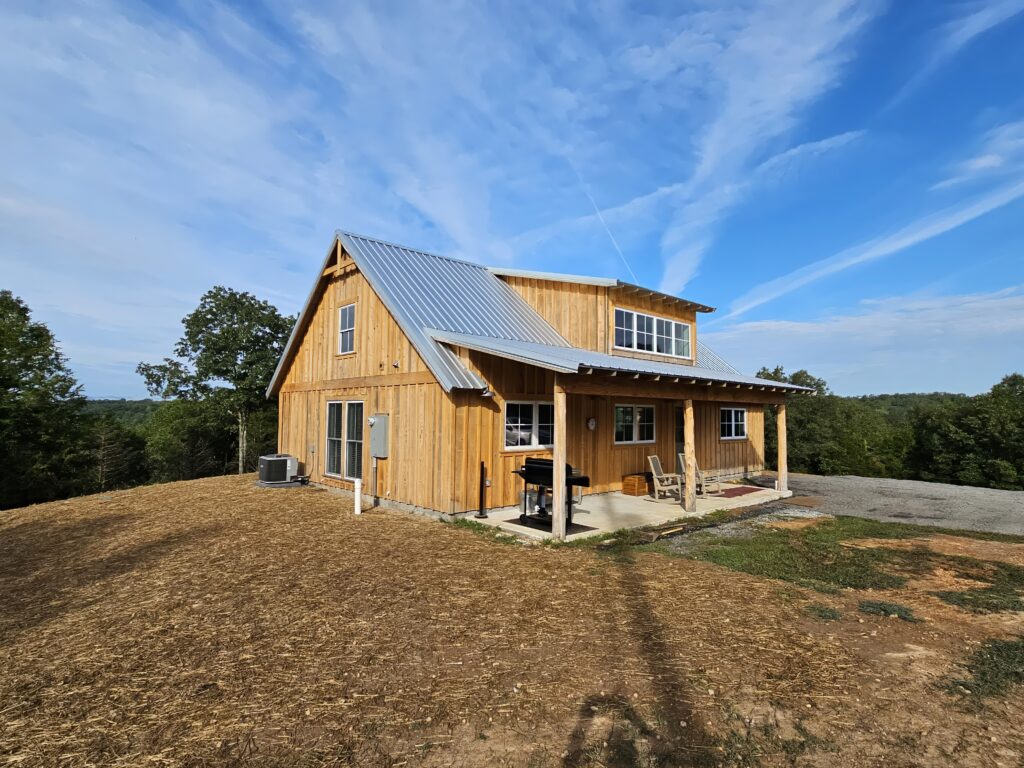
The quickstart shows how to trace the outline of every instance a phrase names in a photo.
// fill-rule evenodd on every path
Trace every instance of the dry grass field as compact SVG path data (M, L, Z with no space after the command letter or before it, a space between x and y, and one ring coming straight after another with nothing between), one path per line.
M339 496L315 489L266 490L249 476L153 486L0 513L0 766L405 766L906 765L1019 766L1024 755L1024 694L1011 678L998 694L982 697L950 682L970 678L969 661L992 638L1012 639L1024 629L1020 611L977 613L938 599L920 584L951 581L950 573L919 573L906 586L821 593L787 582L640 547L602 552L580 547L525 546L497 541L466 528L384 510L353 516ZM970 540L970 556L1020 563L1024 544ZM906 621L857 609L864 600L905 604L920 621ZM947 536L936 545L946 551L959 546Z

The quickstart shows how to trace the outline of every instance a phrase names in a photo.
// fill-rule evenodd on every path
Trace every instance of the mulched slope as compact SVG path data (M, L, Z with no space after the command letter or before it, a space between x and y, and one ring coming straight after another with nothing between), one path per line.
M0 513L0 760L24 766L248 765L585 764L597 713L610 712L669 765L715 752L724 734L720 700L773 702L801 708L837 694L851 661L839 642L803 631L799 606L778 600L779 585L703 564L638 553L622 560L585 551L498 544L453 526L389 511L353 516L340 496L313 489L263 490L248 476L154 486Z

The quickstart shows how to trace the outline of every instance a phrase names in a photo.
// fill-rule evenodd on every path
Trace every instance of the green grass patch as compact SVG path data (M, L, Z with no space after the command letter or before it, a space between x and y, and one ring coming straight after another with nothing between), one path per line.
M879 615L888 617L893 616L897 617L901 620L909 622L920 622L921 620L913 614L913 611L909 608L900 604L878 601L866 600L860 602L858 607L860 611L868 614Z
M514 535L494 526L487 525L476 520L462 517L458 517L448 523L454 527L464 529L496 542L504 544L517 544L521 541Z
M948 691L954 693L963 693L965 689L968 694L979 699L983 698L1003 695L1013 686L1024 683L1024 636L1011 640L994 639L988 641L972 654L965 665L971 676L969 679L954 680L945 685Z
M948 603L975 613L990 613L1008 611L1024 611L1024 601L1021 596L1024 591L1024 568L1001 562L988 562L966 557L949 557L946 562L952 565L961 577L987 582L989 586L958 591L938 591L930 593Z
M839 611L831 607L817 603L813 603L805 606L805 612L814 617L822 621L837 621L841 619L841 615Z
M953 605L978 613L1024 610L1024 568L1000 562L990 562L968 557L946 555L921 547L906 549L848 546L843 543L863 538L900 540L944 533L980 539L1024 541L1021 537L982 533L968 533L848 517L838 517L799 529L758 528L746 537L710 537L696 543L689 556L755 575L782 580L827 594L844 589L893 589L904 585L909 577L926 575L940 566L953 571L958 577L983 582L985 586L970 590L937 592L932 594Z

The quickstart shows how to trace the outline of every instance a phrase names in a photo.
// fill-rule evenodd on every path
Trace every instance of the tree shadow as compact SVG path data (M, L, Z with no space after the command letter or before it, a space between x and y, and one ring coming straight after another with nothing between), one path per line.
M0 530L0 644L63 614L90 605L77 593L84 587L131 572L184 546L196 546L222 528L220 524L189 528L100 554L96 550L108 545L114 535L132 523L132 515L121 514L87 518L70 522L41 520L22 523Z
M631 554L622 551L615 556L628 612L632 638L639 649L653 688L654 723L648 722L622 694L590 696L582 703L562 761L563 768L580 768L593 762L617 768L634 768L644 765L644 750L649 754L652 763L661 766L706 766L715 764L715 743L697 720L688 694L689 684L681 673L667 640L664 627L654 611L641 574ZM592 759L596 745L588 746L595 717L603 712L613 718L610 734L601 738L599 759ZM647 749L641 750L639 746L644 741Z

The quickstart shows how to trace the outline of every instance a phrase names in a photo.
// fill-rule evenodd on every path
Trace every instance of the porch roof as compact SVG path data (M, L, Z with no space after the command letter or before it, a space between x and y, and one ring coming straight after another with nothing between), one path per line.
M426 329L427 333L438 342L469 349L563 373L584 373L590 370L677 378L681 380L755 386L778 392L811 392L811 389L787 383L747 376L734 372L697 366L674 364L609 354L568 346L557 346L539 343L456 333L435 329Z

